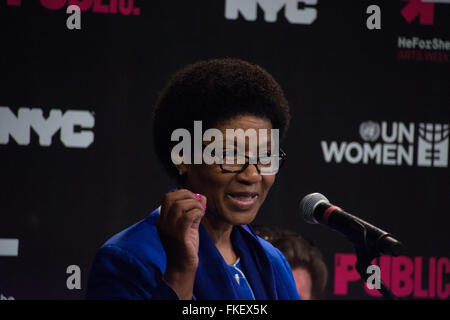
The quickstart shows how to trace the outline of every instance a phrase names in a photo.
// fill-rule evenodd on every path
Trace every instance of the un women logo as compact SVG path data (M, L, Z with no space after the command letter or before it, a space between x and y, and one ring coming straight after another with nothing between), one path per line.
M377 123L373 121L367 121L360 124L359 132L361 137L363 140L372 142L377 140L380 135L380 125Z

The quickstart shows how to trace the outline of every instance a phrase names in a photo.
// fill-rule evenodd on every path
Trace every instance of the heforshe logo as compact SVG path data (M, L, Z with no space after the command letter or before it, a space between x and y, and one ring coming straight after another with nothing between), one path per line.
M292 24L303 24L308 25L313 23L317 18L317 9L313 7L317 4L318 0L225 0L225 18L229 20L237 20L240 14L247 21L256 21L259 6L264 13L264 21L273 23L277 21L278 14L283 7L284 9L284 15L287 21Z
M53 136L60 130L60 140L65 147L72 148L87 148L94 142L94 133L90 130L94 128L95 120L92 112L81 110L68 110L63 113L60 109L51 109L47 118L43 117L43 110L38 108L18 108L17 115L8 107L0 107L0 144L7 145L10 141L10 137L19 145L25 146L30 144L31 128L38 136L40 146L51 146Z
M449 124L419 123L417 132L415 123L391 122L383 121L380 123L373 121L365 121L359 125L359 134L364 142L353 141L349 142L345 141L340 142L334 141L321 141L321 145L324 158L326 162L358 164L369 164L398 166L403 165L411 166L415 165L423 167L448 167Z

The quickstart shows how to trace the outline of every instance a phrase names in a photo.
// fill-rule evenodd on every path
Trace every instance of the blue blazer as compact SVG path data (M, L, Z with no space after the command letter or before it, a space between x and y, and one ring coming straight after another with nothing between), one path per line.
M159 214L159 207L145 219L120 232L109 239L100 249L95 258L90 272L86 299L178 299L177 295L163 278L166 266L166 255L158 234L156 225ZM256 235L248 225L234 227L231 236L233 247L239 257L243 271L252 289L256 299L300 299L295 284L290 266L281 252L266 241ZM199 231L200 240L199 247L199 263L194 284L194 298L200 300L240 300L240 291L236 289L234 279L227 270L228 266L209 237L205 229L200 224Z

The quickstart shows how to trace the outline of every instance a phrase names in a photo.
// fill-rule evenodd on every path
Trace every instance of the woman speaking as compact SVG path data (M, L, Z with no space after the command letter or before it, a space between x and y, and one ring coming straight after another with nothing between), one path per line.
M289 108L282 89L269 73L259 66L236 59L217 59L198 62L182 69L173 76L159 95L154 113L153 126L155 151L170 176L177 180L178 187L165 194L159 207L146 218L109 239L97 253L90 272L87 293L87 299L240 299L244 300L267 299L299 299L291 269L280 251L256 235L250 226L267 196L286 155L273 142L274 137L283 139L289 125ZM174 153L177 143L173 133L178 129L185 129L192 137L199 132L193 127L200 122L202 129L214 129L215 138L198 143L188 143L191 148ZM236 132L258 132L256 139L244 138L244 147L229 137L230 130ZM215 161L176 161L189 155L208 154ZM254 152L254 143L266 152Z

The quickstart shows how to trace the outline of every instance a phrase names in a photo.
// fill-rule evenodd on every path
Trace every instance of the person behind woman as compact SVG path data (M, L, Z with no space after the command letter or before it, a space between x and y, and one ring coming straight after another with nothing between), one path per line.
M322 298L324 290L326 286L328 277L328 271L322 255L319 249L309 241L304 238L299 234L295 232L271 226L255 225L254 230L257 235L268 241L281 251L288 261L292 269L298 292L302 300L313 300Z
M299 299L290 267L281 252L266 241L256 236L249 224L254 220L270 189L275 180L277 171L285 157L281 151L268 149L272 154L262 159L260 154L251 153L250 142L246 141L245 163L239 163L234 155L229 162L192 164L174 161L172 151L177 142L172 141L172 135L176 129L185 128L194 137L194 121L201 121L202 129L214 128L220 131L225 138L227 129L257 130L265 128L266 136L258 136L258 144L271 142L273 128L279 130L280 141L286 134L290 119L288 103L280 86L267 71L256 65L237 59L226 58L197 62L182 69L173 76L159 95L153 117L154 123L153 129L155 150L170 176L177 178L178 188L165 193L159 208L155 210L145 219L115 235L104 244L95 257L88 280L87 299ZM230 151L224 148L215 154L217 160L228 156ZM279 166L267 166L267 159L281 162ZM233 137L232 147L238 147ZM209 144L204 142L202 148Z

